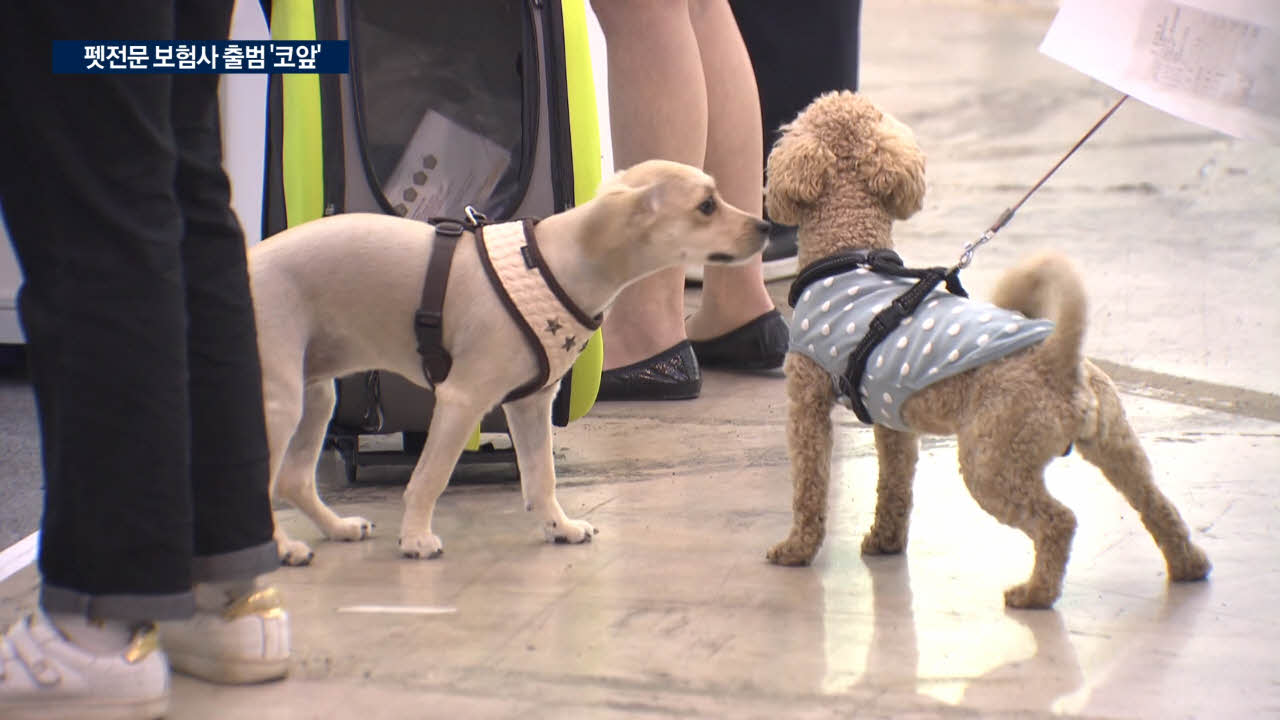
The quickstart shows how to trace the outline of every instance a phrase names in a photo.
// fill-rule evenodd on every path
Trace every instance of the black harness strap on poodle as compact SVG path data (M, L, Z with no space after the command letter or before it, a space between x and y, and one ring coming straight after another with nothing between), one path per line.
M940 267L921 269L906 268L896 252L885 249L841 253L821 259L805 267L797 276L790 289L788 301L793 308L804 289L814 282L864 266L877 274L918 279L916 283L873 317L865 334L851 355L845 373L839 380L842 393L850 398L852 408L859 420L867 425L874 423L862 400L859 390L869 357L875 349L904 319L912 314L939 283L944 283L947 290L958 297L968 297L958 278L958 268L947 269Z
M478 222L469 218L465 221L440 218L433 218L429 220L436 230L425 277L421 303L414 316L414 329L426 379L433 388L447 378L452 365L452 357L443 345L443 308L453 256L459 239L465 231L475 229L484 222L481 215Z

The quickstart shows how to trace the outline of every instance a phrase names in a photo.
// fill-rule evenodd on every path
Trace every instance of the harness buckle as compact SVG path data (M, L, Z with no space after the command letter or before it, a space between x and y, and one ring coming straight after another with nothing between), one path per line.
M446 379L452 366L451 354L443 347L442 334L442 314L437 311L431 311L419 308L415 313L414 319L415 333L418 343L418 351L422 359L424 374L432 389Z
M909 300L903 301L907 297L903 295L896 298L892 302L873 317L869 325L882 338L900 325L901 321L911 314L913 308L906 307L910 304Z
M442 312L420 308L415 313L415 328L422 329L438 329L442 327Z
M454 220L446 219L442 219L433 222L436 234L452 237L459 237L464 233L464 228L462 224Z

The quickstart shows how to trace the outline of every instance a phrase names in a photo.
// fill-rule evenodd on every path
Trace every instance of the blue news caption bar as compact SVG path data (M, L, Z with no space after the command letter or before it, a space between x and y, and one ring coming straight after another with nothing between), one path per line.
M274 73L346 74L349 70L348 41L227 41L124 42L108 41L53 41L52 70L54 74L121 73L215 73L219 74Z

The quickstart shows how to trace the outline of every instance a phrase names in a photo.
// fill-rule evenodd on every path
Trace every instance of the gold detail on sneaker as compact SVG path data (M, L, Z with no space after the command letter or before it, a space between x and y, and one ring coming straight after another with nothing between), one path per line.
M124 653L124 660L130 664L136 664L145 658L158 648L159 644L157 627L150 623L137 629Z
M275 587L268 587L241 598L230 604L222 613L224 620L231 621L254 614L268 619L278 618L284 615L283 604Z
M50 687L59 684L62 678L60 673L45 658L41 657L32 662L29 667L38 684L45 687Z

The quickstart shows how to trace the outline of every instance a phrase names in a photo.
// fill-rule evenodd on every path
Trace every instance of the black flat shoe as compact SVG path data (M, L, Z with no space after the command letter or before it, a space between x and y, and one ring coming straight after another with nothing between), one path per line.
M775 308L736 329L717 337L702 341L692 341L691 345L699 363L704 366L744 370L767 370L781 367L785 359L789 343L789 328L779 312Z
M619 400L675 400L696 398L700 392L702 381L697 359L687 339L662 352L633 364L602 372L597 401Z

